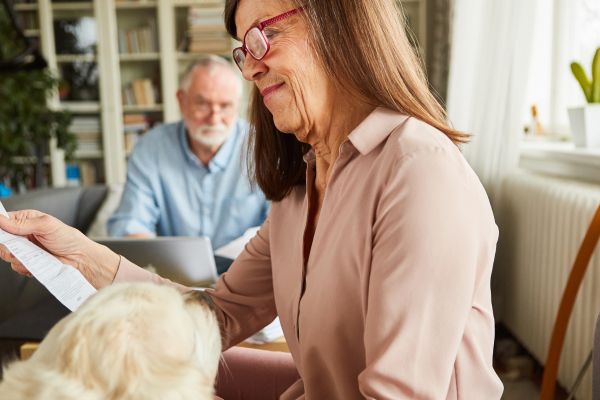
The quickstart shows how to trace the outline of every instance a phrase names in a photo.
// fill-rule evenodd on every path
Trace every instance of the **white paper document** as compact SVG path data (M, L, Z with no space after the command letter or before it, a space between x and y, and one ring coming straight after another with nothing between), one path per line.
M36 279L41 283L63 304L72 311L76 310L87 298L97 291L83 276L78 270L69 265L62 263L55 257L23 237L11 234L0 229L0 244L5 245L8 250L27 268ZM0 201L0 214L8 216L4 207Z
M244 234L240 237L221 247L215 250L215 255L216 255L233 259L237 258L242 251L249 240L253 238L256 234L260 227L253 227L246 230Z

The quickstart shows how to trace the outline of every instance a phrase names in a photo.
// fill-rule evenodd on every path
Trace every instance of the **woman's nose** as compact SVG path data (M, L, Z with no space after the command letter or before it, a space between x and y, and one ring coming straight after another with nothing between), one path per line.
M268 70L265 64L262 60L257 60L248 54L245 60L244 65L242 71L243 78L249 81L254 81Z

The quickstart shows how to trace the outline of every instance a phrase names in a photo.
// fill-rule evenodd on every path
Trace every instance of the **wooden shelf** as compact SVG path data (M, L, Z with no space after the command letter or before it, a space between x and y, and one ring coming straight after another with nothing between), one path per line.
M61 55L56 55L56 61L59 63L86 62L96 62L96 55L94 54L59 54Z
M39 6L35 3L16 3L18 4L14 4L14 11L37 11Z
M160 54L157 52L150 53L121 53L119 56L121 62L128 62L149 61L158 61L160 58Z
M75 153L75 158L78 159L99 159L103 157L103 153L102 150L76 150Z
M163 105L161 104L150 105L123 105L123 112L125 113L146 112L161 112L163 109Z
M127 9L149 9L157 7L157 1L116 1L115 4L116 9L120 10Z
M40 36L40 30L38 29L28 29L24 30L24 35L27 37L36 37Z
M14 156L16 157L12 157L12 161L16 164L23 165L32 165L37 163L37 158L34 156ZM50 163L50 158L49 156L45 156L42 162L46 164Z
M224 0L172 0L173 5L178 7L200 6L205 7L224 7Z
M65 110L75 114L80 113L100 113L100 104L97 102L74 102L62 101L59 106L59 110Z
M52 10L57 11L93 11L93 2L66 2L62 3L54 2L50 4L52 4Z

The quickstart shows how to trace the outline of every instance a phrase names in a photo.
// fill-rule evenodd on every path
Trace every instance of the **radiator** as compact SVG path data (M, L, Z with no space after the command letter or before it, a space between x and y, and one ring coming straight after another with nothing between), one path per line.
M497 222L500 228L500 237L495 271L494 286L498 306L499 318L529 351L543 364L546 357L554 322L564 287L581 242L600 200L600 186L523 173L516 173L507 177L502 185L501 198L496 211ZM561 358L558 380L566 389L571 387L592 346L596 318L600 310L600 246L597 245L579 292L569 324ZM577 392L577 399L591 399L591 367Z

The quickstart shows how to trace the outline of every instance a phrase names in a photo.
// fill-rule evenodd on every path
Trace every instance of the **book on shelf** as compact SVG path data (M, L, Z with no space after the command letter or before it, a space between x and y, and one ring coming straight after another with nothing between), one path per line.
M135 132L128 132L126 131L124 135L124 148L126 155L130 155L134 148L137 142L139 135Z
M144 132L149 129L151 122L150 118L144 114L127 114L123 116L124 132L128 132L139 133Z
M102 147L101 144L101 136L98 132L98 134L76 134L77 142L77 151L81 152L85 152L94 153L100 151Z
M144 134L147 130L151 128L155 121L148 114L135 113L137 114L127 114L123 116L124 134L124 145L126 154L130 154L135 146L140 135Z
M158 47L156 33L156 27L154 21L150 20L147 25L135 29L127 30L119 30L118 35L119 52L122 54L143 53L158 52Z
M147 98L145 79L137 79L132 82L136 103L134 104L143 105L149 105L151 100Z
M200 25L218 25L220 29L224 29L222 18L223 14L223 7L221 6L212 7L202 6L193 6L188 8L188 14L187 18L189 26Z
M99 117L93 116L75 116L72 121L69 130L76 135L78 151L91 152L95 152L101 150L101 126Z
M100 128L101 126L99 117L93 116L75 116L72 120L69 129L71 132L78 133L98 133L102 130Z
M230 49L230 40L224 27L222 21L222 15L223 11L222 7L205 7L193 6L188 9L187 21L188 25L184 40L180 44L179 49L195 53L205 53L224 52Z
M136 79L131 82L124 85L122 89L122 100L124 105L128 105L151 106L156 105L159 101L159 91L157 86L149 79L146 78L142 79Z
M188 50L189 53L221 53L229 51L231 48L229 41L218 42L210 41L193 41L189 43Z
M226 32L220 31L207 32L195 30L188 30L188 51L191 52L196 53L225 52L231 49L231 40Z

